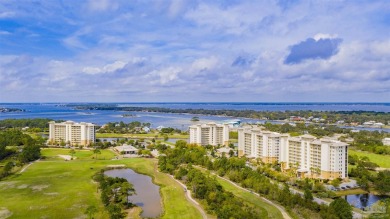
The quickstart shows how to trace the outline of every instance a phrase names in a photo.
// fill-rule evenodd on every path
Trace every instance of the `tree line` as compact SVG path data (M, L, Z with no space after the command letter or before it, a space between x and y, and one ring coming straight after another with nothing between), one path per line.
M191 169L191 165L198 165L206 168L211 171L215 171L222 176L230 176L233 171L235 176L230 179L244 187L249 189L281 204L289 211L299 215L305 218L319 217L328 219L333 218L352 218L352 207L343 199L337 199L329 206L319 204L313 201L313 197L311 193L311 188L304 188L305 192L304 196L290 192L289 184L285 184L282 188L276 183L272 183L268 177L264 173L261 169L254 170L246 165L246 158L234 158L227 159L226 157L210 159L207 155L206 148L188 144L184 141L177 141L175 149L168 148L160 152L166 155L159 157L159 166L160 170L174 175L178 178L185 179L186 183L198 197L210 198L210 192L215 190L215 187L209 187L214 189L210 191L207 185L211 184L207 177L201 177L199 172ZM232 213L229 215L224 215L223 218L246 218ZM244 215L251 214L252 209L244 207L244 212L239 213ZM195 178L196 186L194 187L193 178ZM214 211L218 217L223 217L218 215L218 211ZM204 186L197 187L199 184ZM187 175L191 172L192 175ZM209 206L208 208L214 209Z
M128 133L142 133L145 132L141 129L144 127L148 127L148 129L151 125L151 123L142 123L138 121L133 121L129 123L125 123L122 121L118 122L110 122L99 128L98 132L101 133L123 133L121 134Z
M206 115L219 115L237 117L241 117L257 119L280 120L284 120L294 116L305 118L313 117L314 118L324 119L326 123L330 123L331 124L341 120L347 123L357 122L361 124L367 121L374 121L386 124L390 121L390 113L385 112L363 111L318 111L306 110L292 111L288 110L284 111L266 111L244 110L233 110L223 109L219 110L209 109L176 109L157 107L122 107L111 105L68 105L80 110L104 110L127 111L135 111L133 112L142 111L152 112L171 113L184 113Z
M5 131L0 131L0 161L5 160L9 160L2 169L0 173L0 178L7 176L12 173L12 168L16 165L20 166L26 163L39 159L41 155L40 152L40 148L43 144L43 140L42 142L41 139L34 139L30 136L21 132L20 130L13 129L9 129Z
M374 187L376 191L380 194L385 195L390 193L390 170L385 170L376 172L375 170L380 166L375 163L370 161L368 157L364 156L350 155L348 157L348 163L353 165L349 174L349 176L357 179L357 183L363 190L369 191L370 187Z
M36 118L32 119L8 119L0 120L0 128L22 128L26 127L33 128L38 128L42 131L46 129L48 129L50 120L51 121L55 121L53 119L43 118ZM62 122L65 120L56 120L56 122Z

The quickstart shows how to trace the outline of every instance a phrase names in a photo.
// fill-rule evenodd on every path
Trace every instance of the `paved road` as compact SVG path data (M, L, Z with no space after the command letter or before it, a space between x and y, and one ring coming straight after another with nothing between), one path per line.
M168 175L171 177L183 187L185 193L186 199L192 203L193 203L194 207L195 207L199 210L202 215L203 219L207 219L208 218L207 215L203 209L197 201L192 198L191 193L184 184L180 182L180 181L176 179L171 175Z
M315 197L313 197L313 201L319 204L322 204L329 205L331 202ZM354 219L359 219L363 218L363 215L361 213L354 211L352 211ZM304 193L294 188L291 188L290 186L290 192L294 194L300 194L302 197L304 194ZM281 189L282 187L283 189L284 185L274 180L270 179L270 182L275 184L276 183L278 184ZM256 167L254 167L248 163L246 163L246 165L254 170L256 170Z
M184 193L185 191L185 196L188 201L193 204L193 206L197 208L198 210L202 215L203 219L207 219L208 217L206 213L197 201L193 199L190 192L185 185L178 180L176 179L171 175L167 174L168 175L174 180L180 184L183 188ZM161 172L158 169L157 164L157 162L154 167L154 168L156 172Z
M246 191L255 195L259 197L265 201L266 202L274 206L282 213L283 217L283 218L288 219L292 219L285 210L284 208L277 204L276 204L269 200L263 197L259 194L247 189L242 187L234 182L231 181L214 173L210 172L212 174L223 180L224 180L230 183L236 187L242 190ZM197 166L195 167L200 168L204 170L206 170L207 169Z
M22 173L30 166L35 162L37 162L41 159L38 159L38 160L31 162L20 171L19 173Z

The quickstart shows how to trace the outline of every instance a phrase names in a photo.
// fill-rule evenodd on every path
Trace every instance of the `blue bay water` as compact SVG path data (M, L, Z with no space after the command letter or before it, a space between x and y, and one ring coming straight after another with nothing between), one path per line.
M26 118L48 118L56 120L72 120L78 122L90 122L102 125L108 122L117 122L122 121L127 123L133 121L147 122L151 123L154 128L159 126L172 127L181 129L185 129L192 124L191 119L194 115L190 114L157 113L145 112L132 112L101 110L78 110L55 103L46 103L42 104L38 103L11 103L0 103L0 107L13 108L17 108L27 110L23 112L0 113L0 120L11 118L17 119ZM114 103L118 106L141 107L157 107L177 109L220 109L243 110L270 111L301 110L326 111L367 111L390 112L390 103ZM201 122L211 122L209 121L221 122L233 119L232 117L216 116L210 116L198 115ZM243 122L265 122L262 120L246 119L240 118ZM120 115L129 113L135 115L135 117L123 117ZM112 103L106 103L111 105Z
M55 106L58 104L1 104L0 107L24 109L27 112L20 112L0 113L0 120L5 119L40 118L47 118L57 120L70 120L78 122L90 122L101 125L111 122L117 122L122 121L126 123L134 121L139 121L144 123L148 122L151 123L153 128L160 126L177 128L181 129L185 129L192 124L191 119L194 115L190 114L163 113L143 112L135 112L103 110L75 110L70 107L60 106ZM196 115L200 118L200 122L221 122L232 119L232 117ZM261 120L247 119L240 119L244 122L249 122L251 123L258 122ZM123 114L131 114L136 116L134 117L122 117Z

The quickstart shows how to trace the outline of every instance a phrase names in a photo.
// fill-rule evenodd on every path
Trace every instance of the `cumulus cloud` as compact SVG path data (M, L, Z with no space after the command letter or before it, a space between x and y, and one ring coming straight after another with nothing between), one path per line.
M168 83L178 79L178 75L182 70L181 68L175 67L170 67L159 70L155 70L150 73L151 77L155 76L159 77L159 80L160 84L164 85Z
M3 28L0 33L2 43L0 53L0 94L3 101L242 101L390 101L390 42L388 36L388 23L379 21L373 15L383 14L390 10L387 1L362 1L357 4L353 1L311 3L306 1L277 2L263 1L212 1L208 2L183 0L161 1L151 7L150 3L142 1L101 1L71 2L59 4L54 1L43 1L38 8L32 0L21 4L0 2L0 10L11 14L0 13ZM33 39L29 34L37 34Z
M286 58L284 62L286 64L297 64L310 59L328 59L333 55L337 54L339 46L343 39L339 38L332 39L328 38L318 38L318 40L311 38L309 38L297 44L291 46L289 55Z
M84 67L82 70L83 73L90 74L94 74L107 73L111 73L124 68L125 67L127 63L126 63L122 61L115 61L114 63L108 64L104 66L101 68L96 67L92 67L88 66L89 67Z

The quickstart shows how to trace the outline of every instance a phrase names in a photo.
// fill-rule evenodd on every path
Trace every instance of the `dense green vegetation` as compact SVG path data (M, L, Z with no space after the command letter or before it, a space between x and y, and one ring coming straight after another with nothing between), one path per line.
M279 209L260 198L252 192L249 192L243 189L239 189L231 183L218 177L216 179L222 186L225 190L231 192L236 196L243 200L247 203L253 206L259 214L260 215L264 218L282 218L283 216L280 211Z
M55 121L53 119L41 118L35 118L33 119L8 119L0 120L0 128L22 128L29 127L30 132L31 131L36 131L38 132L43 131L48 129L49 125L48 123L51 121ZM63 122L63 120L58 120L55 122Z
M43 144L42 139L34 139L18 130L12 129L4 131L0 131L0 161L7 159L8 161L0 171L0 179L7 176L11 173L14 166L21 166L26 163L33 161L40 158L40 148ZM15 146L10 148L6 146Z
M386 154L390 155L390 147L388 146L384 146L382 142L382 138L390 137L390 133L374 131L373 132L367 131L361 131L359 132L349 132L349 136L354 139L354 141L351 145L351 146L355 146L357 149L372 152L378 154Z
M390 168L390 155L386 155L376 154L370 152L364 151L359 151L349 148L348 152L350 156L351 155L356 155L359 157L367 157L369 160L370 161L379 165L380 167L385 168Z
M378 171L374 171L380 166L373 162L366 156L360 156L353 154L348 156L348 163L353 166L350 170L349 176L357 179L358 185L363 189L369 191L370 187L375 188L375 190L381 194L385 194L390 193L390 170Z
M186 184L191 188L194 197L204 201L207 205L207 210L211 213L215 214L219 218L223 219L224 218L254 218L252 219L261 218L265 217L257 212L255 208L251 207L244 202L240 199L234 196L233 193L225 191L222 186L218 183L216 179L205 175L201 171L194 168L190 166L186 167L182 166L178 169L174 177L181 180L185 179Z
M356 122L361 123L372 120L386 124L390 121L390 113L382 112L360 111L310 111L312 110L304 111L266 111L244 110L221 110L199 109L176 109L153 107L120 107L113 105L74 105L71 104L67 106L72 106L77 109L88 110L109 110L132 111L146 111L151 112L174 113L185 113L207 115L220 115L236 117L242 117L258 119L281 120L289 119L292 116L307 118L311 117L325 119L325 123L333 123L342 120L346 123Z
M109 214L111 219L117 219L124 218L126 215L122 211L122 209L126 209L134 205L129 201L128 196L134 195L135 191L133 185L123 178L111 177L104 175L104 169L94 175L94 180L99 183L99 187L101 191L101 200Z
M191 168L191 165L200 165L212 171L216 171L222 176L227 176L229 179L266 197L277 202L305 218L319 217L326 218L340 218L334 209L325 205L320 205L312 201L311 189L310 184L303 188L306 191L304 196L291 193L287 184L282 188L277 184L271 182L261 169L254 170L246 166L246 162L245 158L233 158L227 159L226 157L210 159L207 155L205 147L201 147L190 145L183 141L178 141L175 148L166 148L163 152L166 156L159 157L159 168L164 171L174 175L179 179L183 179L192 190L196 197L205 198L208 208L220 217L230 217L224 214L220 215L218 211L206 200L210 199L210 192L215 191L215 187L219 185L214 183L215 179L210 179L204 176L197 176L197 172ZM244 207L245 212L239 212L244 215L250 213L252 209ZM228 200L224 205L228 205L236 202L232 198L230 204ZM218 194L213 194L212 197L223 194L223 190ZM193 178L196 177L195 187L191 187L194 185ZM231 215L231 217L237 217L236 213ZM221 197L218 201L225 201Z
M122 121L120 122L110 122L106 124L98 130L98 133L123 133L121 134L130 133L146 133L141 129L144 127L149 127L152 125L149 123L142 123L138 121L134 121L129 123L125 123Z

